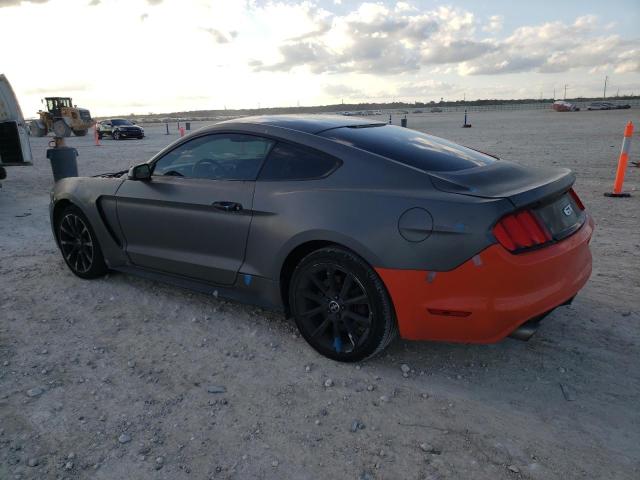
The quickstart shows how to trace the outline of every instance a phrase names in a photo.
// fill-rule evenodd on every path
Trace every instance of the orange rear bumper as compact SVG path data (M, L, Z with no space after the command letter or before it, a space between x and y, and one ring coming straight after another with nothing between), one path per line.
M471 343L492 343L501 340L527 321L547 312L571 299L586 283L591 273L592 259L588 245L594 228L591 217L578 232L554 245L531 252L514 255L498 244L494 244L455 269L447 272L433 272L412 270L376 269L386 286L393 301L402 338L414 340L432 340Z

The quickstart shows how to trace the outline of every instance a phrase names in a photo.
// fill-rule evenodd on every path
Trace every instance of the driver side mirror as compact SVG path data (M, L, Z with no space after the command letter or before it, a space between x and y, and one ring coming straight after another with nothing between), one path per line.
M151 179L151 169L148 163L144 163L137 165L133 166L129 169L128 176L128 180L145 181Z

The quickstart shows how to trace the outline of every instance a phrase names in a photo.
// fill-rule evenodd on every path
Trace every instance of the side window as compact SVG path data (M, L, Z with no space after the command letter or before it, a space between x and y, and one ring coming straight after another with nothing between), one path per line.
M278 142L270 152L265 165L260 173L259 180L301 180L318 178L327 175L339 165L339 160L325 154L316 151Z
M153 175L169 175L190 178L197 178L221 180L255 180L264 159L269 152L274 142L264 138L241 134L213 134L188 141L165 155L155 162Z

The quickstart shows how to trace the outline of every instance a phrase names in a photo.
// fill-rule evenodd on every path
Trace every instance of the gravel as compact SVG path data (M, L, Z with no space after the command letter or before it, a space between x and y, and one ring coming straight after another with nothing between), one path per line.
M44 389L39 387L34 387L36 388L32 388L26 391L26 395L29 397L38 397L44 393Z
M115 272L96 281L85 281L68 272L50 234L47 205L52 176L45 155L48 138L32 139L35 167L9 168L0 192L0 478L137 479L263 478L267 479L330 478L445 478L563 480L582 478L638 479L640 451L640 369L640 240L636 234L640 220L640 170L629 167L624 187L634 195L627 199L608 199L602 194L611 189L624 126L629 119L640 125L637 109L627 111L560 113L538 111L470 112L471 129L461 129L462 114L408 115L410 125L516 162L544 166L568 166L578 174L576 188L598 225L592 243L594 268L591 280L570 306L559 308L543 320L537 334L527 344L509 339L494 345L457 345L444 343L395 341L383 355L353 367L322 358L297 335L294 324L274 313ZM68 139L67 144L79 150L79 172L86 175L118 170L149 158L178 134L164 135L164 126L147 126L148 139L116 142L106 139L96 148L89 137ZM208 386L224 386L225 393L209 393ZM355 419L368 427L350 431ZM637 160L640 148L632 147L630 160ZM118 443L125 431L130 443Z

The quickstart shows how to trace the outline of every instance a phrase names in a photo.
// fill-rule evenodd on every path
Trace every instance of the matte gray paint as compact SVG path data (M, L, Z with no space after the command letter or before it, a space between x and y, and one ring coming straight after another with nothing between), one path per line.
M253 134L314 148L342 160L343 165L326 178L316 180L239 182L167 177L154 177L148 182L114 178L74 178L57 182L53 194L52 205L63 199L73 202L86 213L101 243L108 265L115 269L144 272L148 276L185 284L236 287L237 294L261 303L280 304L278 284L282 267L288 255L297 247L307 242L321 240L340 244L356 252L374 267L443 271L452 270L496 241L490 233L492 225L506 213L569 187L575 178L566 170L536 170L502 161L480 168L437 174L422 171L389 159L315 135L319 131L338 126L363 124L362 120L320 116L316 117L273 117L225 122L197 131L167 147L151 159L152 163L174 148L198 136L224 132ZM217 201L233 201L243 204L242 212L219 212L210 205ZM415 232L432 230L423 241L407 241L400 232L403 225ZM412 214L400 221L404 213L421 211L429 212L432 225L427 225L426 217ZM102 202L102 215L96 207L101 197L109 199Z

